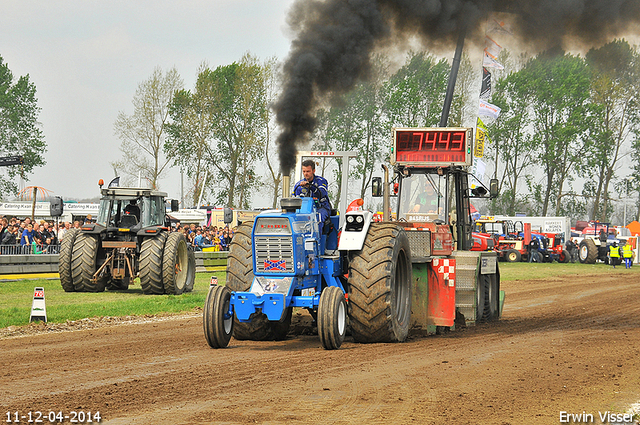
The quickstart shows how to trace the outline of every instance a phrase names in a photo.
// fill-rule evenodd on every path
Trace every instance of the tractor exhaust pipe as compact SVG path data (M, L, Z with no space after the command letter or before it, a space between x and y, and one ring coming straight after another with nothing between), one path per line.
M282 196L280 197L285 198L290 197L290 176L285 174L282 178Z

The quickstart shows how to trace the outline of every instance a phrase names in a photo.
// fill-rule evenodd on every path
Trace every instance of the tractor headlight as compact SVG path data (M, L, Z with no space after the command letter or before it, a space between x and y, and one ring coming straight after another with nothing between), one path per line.
M354 217L350 215L349 217L348 215L346 219L348 223L353 223L354 219Z
M357 224L358 223L362 223L364 221L363 217L359 215L359 216L356 217Z

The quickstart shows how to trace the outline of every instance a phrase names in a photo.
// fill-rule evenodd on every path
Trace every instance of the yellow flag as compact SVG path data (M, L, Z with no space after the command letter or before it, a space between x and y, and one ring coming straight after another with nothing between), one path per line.
M484 148L487 129L483 122L477 117L477 124L475 142L474 153L474 157L478 158L482 158L484 154Z

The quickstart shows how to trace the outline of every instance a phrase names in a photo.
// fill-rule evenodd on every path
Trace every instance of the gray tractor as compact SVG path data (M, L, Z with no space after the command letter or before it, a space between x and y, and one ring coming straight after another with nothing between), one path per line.
M102 197L96 223L85 223L80 229L72 229L65 234L61 246L59 258L59 271L62 287L67 292L101 292L105 290L127 290L138 276L144 294L179 294L192 291L195 278L195 256L190 250L182 232L170 232L170 225L165 206L166 193L144 188L115 188L101 188ZM172 211L177 211L178 205L176 200L171 202Z

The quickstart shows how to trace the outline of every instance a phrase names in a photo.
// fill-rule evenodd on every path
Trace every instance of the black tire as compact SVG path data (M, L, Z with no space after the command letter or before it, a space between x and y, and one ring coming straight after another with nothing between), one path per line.
M111 279L111 280L107 286L107 289L116 291L121 290L127 290L129 286L131 283L131 279L128 275L122 279L116 279L118 280Z
M99 240L97 235L79 233L73 245L72 256L72 280L75 291L80 292L102 292L105 290L107 279L103 277L97 279L95 283L91 280L97 269L96 266Z
M411 310L411 297L412 265L408 238L402 228L390 223L371 223L362 250L354 253L350 262L348 284L350 329L355 341L367 343L380 342L402 342L407 338L410 324Z
M584 239L586 240L581 241L579 245L579 259L581 263L586 264L595 264L598 257L598 252L599 252L598 248L593 240L589 239Z
M163 273L163 259L164 245L167 238L167 233L163 231L152 237L145 238L142 243L139 264L139 268L140 282L143 293L147 295L157 295L164 294Z
M506 253L505 258L507 262L520 262L521 260L521 253L518 251L514 249L509 249Z
M568 251L563 249L559 254L558 257L558 262L563 263L569 263L571 259L571 255Z
M59 255L59 272L61 284L65 292L71 292L75 291L72 276L72 256L74 243L80 230L72 227L71 229L67 230L61 243Z
M499 286L498 277L495 273L490 275L489 276L489 281L485 280L485 284L489 285L485 288L485 303L484 314L485 320L490 321L497 320L499 317Z
M182 232L174 232L169 234L165 242L163 257L163 269L162 273L164 290L166 294L179 295L185 291L187 280L189 276L189 254L185 237Z
M276 341L281 341L286 339L291 325L293 308L291 307L286 308L280 321L269 322L271 330L271 334L269 338Z
M195 253L191 250L189 250L188 253L189 260L188 273L185 285L185 292L192 292L194 287L195 282L196 268L196 264Z
M205 303L203 313L203 325L205 337L208 343L211 348L222 348L227 347L232 336L234 324L233 315L228 314L231 296L231 292L228 287L215 285L210 287Z
M345 297L343 292L339 287L331 286L323 290L320 297L318 309L318 333L323 347L328 350L338 349L344 340L347 326L347 306Z
M476 302L476 323L482 322L486 320L487 316L485 313L485 309L487 301L487 290L490 285L490 280L489 275L484 275L480 274L477 279Z

